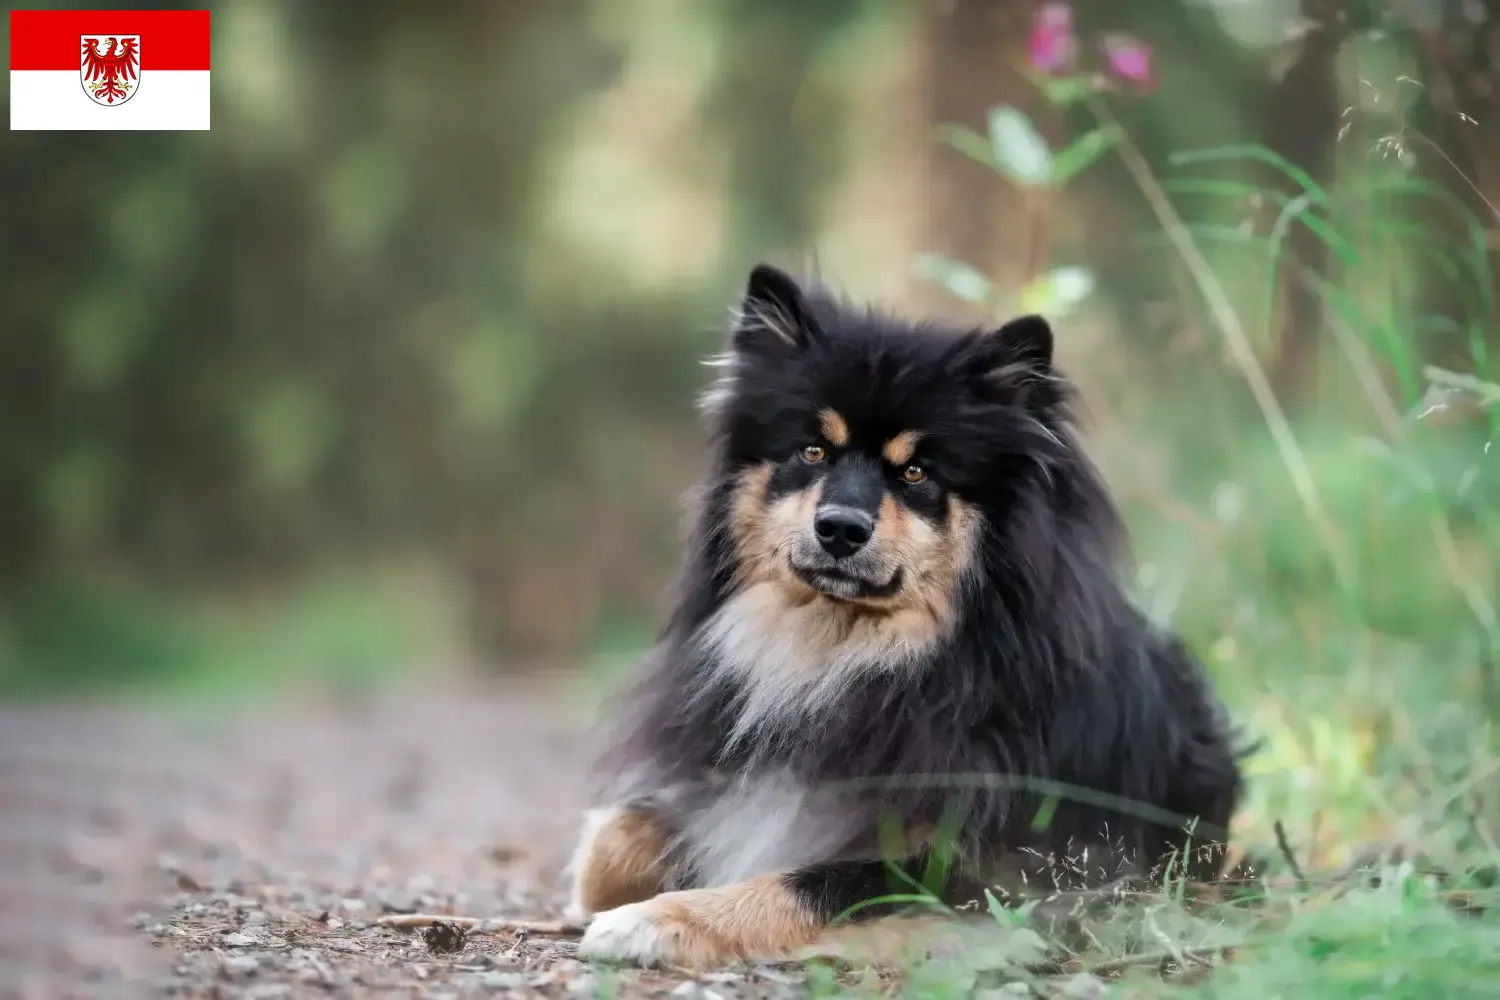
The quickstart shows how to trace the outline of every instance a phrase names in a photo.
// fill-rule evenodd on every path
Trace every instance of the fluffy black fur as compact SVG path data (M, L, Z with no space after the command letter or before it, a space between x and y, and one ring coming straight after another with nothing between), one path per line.
M714 465L697 514L679 599L635 695L624 704L610 772L624 777L615 800L648 805L681 830L723 793L763 778L814 790L801 807L815 812L790 839L822 845L811 853L787 846L787 883L825 919L886 886L872 841L883 813L912 828L957 818L957 853L948 898L963 902L1019 855L1070 857L1060 868L1079 874L1078 851L1093 844L1085 884L1157 868L1193 847L1185 872L1201 880L1216 875L1242 782L1232 730L1198 663L1176 636L1153 626L1127 598L1115 567L1124 554L1122 523L1099 475L1078 443L1070 416L1071 389L1053 365L1051 329L1033 316L985 332L911 323L837 300L764 265L754 271L710 412ZM715 670L697 641L701 628L735 595L737 554L729 522L738 475L749 466L773 463L772 491L795 488L792 458L818 433L818 413L831 406L857 433L878 437L918 428L932 486L909 504L938 524L959 501L981 516L971 567L958 589L952 627L917 664L858 674L835 702L810 717L793 704L761 721L751 738L729 741L742 693L735 679ZM706 873L692 861L705 846L685 843L673 888L702 885Z

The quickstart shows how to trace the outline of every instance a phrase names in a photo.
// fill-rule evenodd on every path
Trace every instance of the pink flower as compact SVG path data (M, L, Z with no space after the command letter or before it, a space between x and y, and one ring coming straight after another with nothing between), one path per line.
M1104 35L1101 44L1111 72L1120 79L1148 90L1154 88L1152 53L1150 47L1133 36L1117 33Z
M1028 55L1031 66L1037 71L1048 74L1060 72L1070 67L1076 55L1077 45L1073 32L1073 11L1069 4L1053 2L1042 5L1037 11L1028 44Z

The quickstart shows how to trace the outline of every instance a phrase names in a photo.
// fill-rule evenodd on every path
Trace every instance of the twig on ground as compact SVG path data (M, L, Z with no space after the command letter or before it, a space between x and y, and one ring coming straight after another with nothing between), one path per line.
M1291 846L1283 823L1279 819L1274 822L1273 827L1279 849L1291 872L1299 883L1306 883L1306 878Z
M583 936L585 928L580 925L564 921L543 921L518 919L462 917L439 914L417 914L388 915L378 919L378 925L405 929L426 928L438 923L446 923L475 934L494 934L505 933L554 938L574 938Z
M1086 966L1084 971L1097 977L1114 976L1134 968L1161 966L1165 963L1175 962L1186 969L1189 963L1196 965L1210 965L1217 959L1230 960L1236 949L1235 945L1198 949L1178 949L1128 955Z

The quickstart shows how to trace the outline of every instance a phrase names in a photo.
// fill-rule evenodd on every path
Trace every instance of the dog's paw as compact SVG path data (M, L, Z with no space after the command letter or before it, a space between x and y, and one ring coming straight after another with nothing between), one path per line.
M749 962L786 960L816 936L819 923L801 908L779 878L769 877L740 884L704 889L674 891L599 912L586 929L579 947L580 958L651 966L668 965L704 970Z
M578 949L579 956L587 960L638 964L645 966L680 963L683 958L680 929L671 925L667 915L654 899L618 907L598 913L588 925Z

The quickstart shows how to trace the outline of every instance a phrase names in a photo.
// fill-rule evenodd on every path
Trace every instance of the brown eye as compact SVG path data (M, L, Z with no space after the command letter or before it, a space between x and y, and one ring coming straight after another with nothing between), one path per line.
M903 480L909 484L917 484L922 482L927 478L926 473L920 466L913 464L905 467L902 474Z
M825 459L826 455L825 450L820 446L814 445L810 445L803 448L801 454L804 460L813 464L821 462Z

